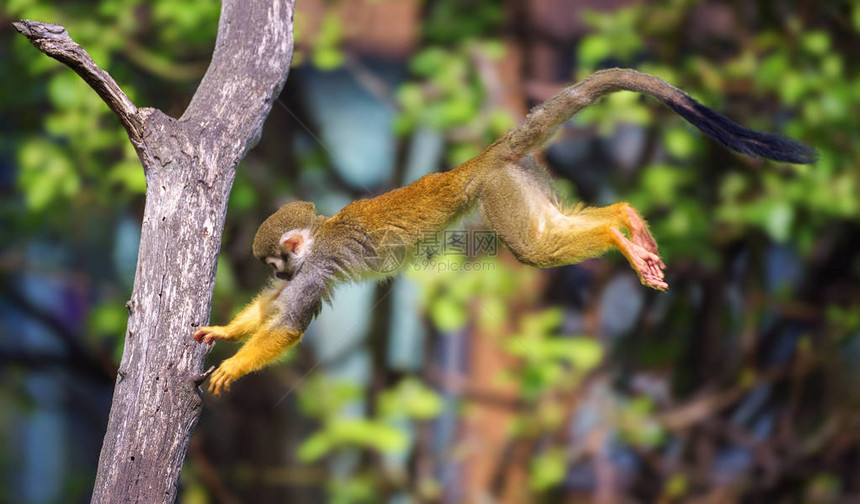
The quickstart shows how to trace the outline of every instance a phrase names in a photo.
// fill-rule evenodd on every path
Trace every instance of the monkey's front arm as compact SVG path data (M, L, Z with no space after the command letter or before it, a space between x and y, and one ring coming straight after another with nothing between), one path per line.
M300 341L303 333L283 326L270 325L257 330L234 356L222 362L212 375L210 382L209 391L219 397L222 391L229 392L232 382L244 375L260 369L271 363Z
M319 309L326 284L319 276L313 274L312 268L308 267L292 281L286 282L278 280L262 292L226 326L203 326L193 335L196 342L211 344L218 340L234 341L247 338L246 342L234 356L223 361L211 376L209 390L217 396L230 389L231 383L244 375L258 370L272 363L301 340L304 330Z
M227 326L208 326L200 327L193 337L199 343L204 343L211 345L217 340L237 341L251 336L259 327L261 323L265 318L264 313L264 305L266 304L263 299L264 293L259 296L239 313Z
M273 301L281 291L277 290L273 297L270 293L263 293L237 315L235 319L225 326L210 326L202 327L193 335L196 342L211 344L217 340L236 340L248 338L240 350L232 357L223 361L213 374L210 381L209 391L218 396L224 391L229 391L232 382L244 375L260 369L273 361L301 340L302 331L294 330L279 324L279 317L272 317L270 313Z

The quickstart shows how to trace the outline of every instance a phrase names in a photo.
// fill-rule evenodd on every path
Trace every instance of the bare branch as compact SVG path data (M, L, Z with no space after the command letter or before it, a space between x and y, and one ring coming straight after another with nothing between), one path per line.
M218 130L215 140L223 144L232 144L236 150L228 154L240 158L258 142L264 122L285 81L285 73L289 68L292 55L292 22L294 7L291 1L275 1L253 2L224 0L222 6L216 44L210 65L189 105L179 120L209 131Z
M96 65L88 53L78 44L72 40L65 28L61 25L27 20L12 23L18 31L29 39L32 44L43 53L65 64L77 73L88 83L119 118L136 147L142 139L141 126L137 108L109 74Z

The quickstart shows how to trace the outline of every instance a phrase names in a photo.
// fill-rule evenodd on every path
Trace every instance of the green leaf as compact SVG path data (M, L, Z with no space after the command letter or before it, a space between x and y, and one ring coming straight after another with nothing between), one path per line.
M583 371L587 371L596 367L603 360L603 350L600 344L596 341L590 338L584 337L576 337L574 338L556 338L545 343L545 349L546 355L557 359L569 361L576 369Z
M38 139L26 142L19 151L18 156L20 167L17 181L24 192L27 205L31 210L38 211L44 210L48 205L58 199L71 197L79 191L80 179L65 152L56 145L47 141Z
M650 204L663 205L671 205L679 198L684 188L688 185L691 178L690 173L684 169L665 164L655 164L649 166L642 175L642 190L646 195ZM690 139L690 133L678 128L681 134Z
M820 31L812 31L805 34L802 39L802 46L809 52L816 55L822 55L828 52L830 47L830 37L826 32Z
M424 104L424 95L420 85L413 83L407 83L400 86L396 93L396 98L401 107L409 111L418 111Z
M66 71L57 74L50 79L48 85L48 95L55 107L62 108L70 108L83 106L89 101L90 95L94 92L75 73Z
M610 56L612 45L603 35L590 35L581 40L578 47L578 57L581 65L588 68L592 68L602 61Z
M683 474L677 473L670 476L665 485L665 494L672 500L676 500L684 496L689 491L690 483L689 479Z
M330 47L325 47L314 50L312 57L313 64L318 68L325 71L333 70L341 66L345 60L345 56L339 49Z
M860 3L855 3L852 10L852 23L855 31L860 33Z
M459 165L478 155L481 151L481 149L470 143L457 143L449 151L446 157L448 162L453 166Z
M126 308L120 303L112 300L98 304L94 307L89 314L89 319L88 324L90 328L90 332L101 335L117 335L123 332L127 323L128 315Z
M459 301L449 296L442 296L432 305L430 313L434 323L441 331L445 332L457 330L465 326L468 321L468 317L465 306Z
M557 485L564 479L567 469L566 454L564 449L560 448L552 448L535 457L532 461L530 471L530 486L537 491L545 491Z
M229 205L231 210L251 210L258 202L257 192L253 185L243 178L239 177L234 185L230 195Z
M430 76L438 72L444 65L450 56L450 52L438 47L431 47L420 52L412 58L409 64L410 69L415 73L422 76Z
M786 72L782 77L781 83L778 88L782 100L787 104L792 105L798 103L799 101L807 91L807 83L802 76L795 72Z
M383 453L392 453L401 451L406 448L408 440L405 434L396 428L378 421L358 418L337 418L332 421L327 430L338 445L350 444L369 447L373 448Z
M786 242L789 238L794 218L794 208L787 202L776 202L769 210L765 224L765 228L770 236L776 241L782 243Z
M490 114L488 120L488 126L491 133L495 136L499 136L515 126L516 126L516 121L509 111L501 109L497 109Z
M478 313L478 318L480 326L482 330L496 332L504 330L505 322L503 315L508 311L506 300L498 295L490 294L481 296L481 304ZM499 293L499 290L494 291Z
M696 147L695 139L689 131L682 127L674 127L667 130L664 136L664 144L669 154L677 158L688 158L694 154Z
M226 298L237 291L236 278L235 272L233 268L232 263L229 259L225 258L223 254L219 254L217 263L216 272L215 289L214 294L220 298L222 296Z
M302 443L297 452L298 459L305 462L312 462L317 460L326 454L332 447L332 445L328 435L324 432L319 432L314 434Z
M380 414L387 418L395 418L404 416L421 420L426 420L436 416L442 411L442 400L436 392L426 387L419 381L413 378L408 378L403 380L395 387L380 394Z
M481 50L488 59L495 61L502 59L505 56L506 52L505 46L503 42L499 40L486 40L481 45Z
M122 184L126 190L132 193L139 194L144 194L146 190L146 180L144 172L140 162L136 159L127 159L119 162L113 166L108 175L108 180Z
M345 57L339 46L342 38L342 26L339 16L334 12L328 12L323 19L313 47L312 61L315 66L322 70L332 70L341 66L345 62Z
M341 414L344 406L362 397L362 388L357 384L345 381L333 381L324 377L315 377L305 382L299 395L298 405L302 412L311 417L318 418L326 418L330 416Z

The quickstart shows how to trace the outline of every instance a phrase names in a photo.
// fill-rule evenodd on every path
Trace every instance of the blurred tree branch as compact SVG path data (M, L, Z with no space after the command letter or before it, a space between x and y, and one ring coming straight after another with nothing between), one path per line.
M116 376L116 366L111 356L105 353L94 354L92 350L83 345L79 334L53 314L36 305L15 290L9 287L8 282L4 282L0 288L0 295L15 305L24 313L46 326L55 334L65 347L67 356L57 356L56 361L64 363L68 362L70 366L80 370L100 380L112 381ZM27 362L26 358L21 359L10 357L17 354L0 354L0 359L11 360L16 360L20 362ZM20 355L19 357L28 357L29 353Z

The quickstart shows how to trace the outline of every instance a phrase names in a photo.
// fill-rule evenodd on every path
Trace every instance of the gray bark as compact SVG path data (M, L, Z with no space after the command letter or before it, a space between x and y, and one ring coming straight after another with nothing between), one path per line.
M227 202L238 162L259 139L263 123L285 82L292 54L293 0L224 0L212 62L185 113L178 121L152 108L136 108L110 76L95 65L85 51L71 39L62 26L26 21L14 24L42 52L65 63L85 79L119 117L139 155L146 175L147 189L137 269L131 300L125 343L91 502L175 502L179 477L192 432L202 410L202 394L198 387L208 347L193 342L192 333L208 321L216 264L224 224Z

